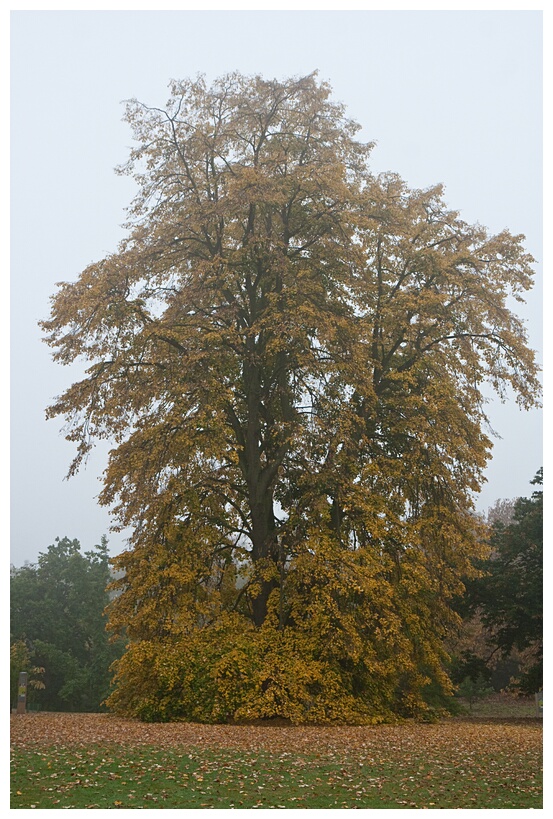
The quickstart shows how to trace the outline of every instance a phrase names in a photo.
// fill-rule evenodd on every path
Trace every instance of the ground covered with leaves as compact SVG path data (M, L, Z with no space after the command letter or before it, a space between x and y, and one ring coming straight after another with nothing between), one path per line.
M369 727L295 727L284 725L215 726L185 723L147 724L103 714L42 714L12 715L12 808L450 808L542 808L542 721L530 718L456 718L436 724L406 724Z

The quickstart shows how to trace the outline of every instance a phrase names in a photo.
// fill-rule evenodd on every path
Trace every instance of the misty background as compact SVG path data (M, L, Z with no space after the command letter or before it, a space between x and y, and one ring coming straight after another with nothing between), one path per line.
M116 176L113 169L126 161L131 145L130 129L122 120L124 100L134 97L151 106L165 106L169 80L205 74L208 82L230 71L281 79L317 71L333 87L333 98L346 104L347 115L362 125L359 139L378 142L372 154L372 170L398 172L412 188L444 183L446 201L466 222L483 224L493 233L506 229L526 235L526 248L536 259L536 287L527 295L527 305L515 310L526 319L529 341L541 362L542 334L542 12L526 11L134 11L17 11L11 13L11 503L11 562L18 566L37 557L57 537L77 538L87 550L107 534L112 555L124 549L125 534L109 534L109 512L96 503L109 446L96 446L85 470L69 481L64 480L75 449L62 435L63 418L45 421L45 407L80 375L78 368L53 364L36 322L49 315L49 300L58 281L73 281L88 264L115 250L124 233L121 226L135 190L131 179ZM499 436L476 509L485 512L497 499L531 495L530 481L542 463L541 411L520 411L512 399L503 404L494 398L489 405L490 424Z

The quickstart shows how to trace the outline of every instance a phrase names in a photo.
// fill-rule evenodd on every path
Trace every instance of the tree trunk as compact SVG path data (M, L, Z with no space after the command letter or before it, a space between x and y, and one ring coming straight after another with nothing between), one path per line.
M275 570L278 561L277 554L277 542L273 509L272 489L267 489L252 506L252 539L253 543L252 556L256 581L260 586L259 593L252 600L252 607L254 624L258 627L262 625L266 618L268 601L271 592L279 583L275 577L268 578L264 577L272 568L271 563L275 563Z
M244 365L244 384L247 397L248 416L243 439L243 454L240 460L243 475L247 485L250 516L252 548L251 555L254 568L254 585L260 586L258 594L252 598L253 619L256 626L261 626L266 618L269 595L277 584L277 579L265 577L270 573L271 561L277 566L278 554L274 513L273 489L274 471L262 458L262 423L261 375L259 366L254 363L256 350L252 350L250 361Z

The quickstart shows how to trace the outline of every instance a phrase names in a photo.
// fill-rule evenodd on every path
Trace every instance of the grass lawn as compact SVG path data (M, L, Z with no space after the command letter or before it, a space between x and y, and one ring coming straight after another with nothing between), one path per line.
M435 725L407 724L366 728L339 727L147 725L106 715L31 714L13 717L11 808L260 808L542 808L541 745L541 721L508 717L451 719Z

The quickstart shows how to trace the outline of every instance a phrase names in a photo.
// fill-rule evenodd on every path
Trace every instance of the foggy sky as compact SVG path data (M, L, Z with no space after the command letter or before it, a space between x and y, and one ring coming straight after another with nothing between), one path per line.
M398 172L412 188L444 183L446 200L467 222L479 222L495 233L505 228L526 235L526 247L536 258L537 283L521 313L527 321L530 345L541 351L542 167L541 12L479 11L316 11L97 11L16 11L11 15L11 561L18 566L37 557L57 537L77 538L87 550L107 533L112 554L124 548L123 535L109 535L109 515L95 503L108 448L99 446L84 472L69 481L63 481L75 449L61 434L63 418L45 422L44 408L79 376L77 371L54 364L36 323L47 316L56 281L73 281L86 266L113 251L124 234L120 226L134 191L132 180L114 175L113 168L126 161L131 143L130 128L122 122L123 100L133 97L161 108L168 99L168 81L204 73L209 81L232 70L282 79L319 70L320 78L331 83L334 98L345 103L348 115L364 126L359 138L378 143L372 154L371 170ZM500 435L477 508L484 511L497 499L531 494L530 481L542 463L541 412L522 412L513 403L490 403L491 425Z

